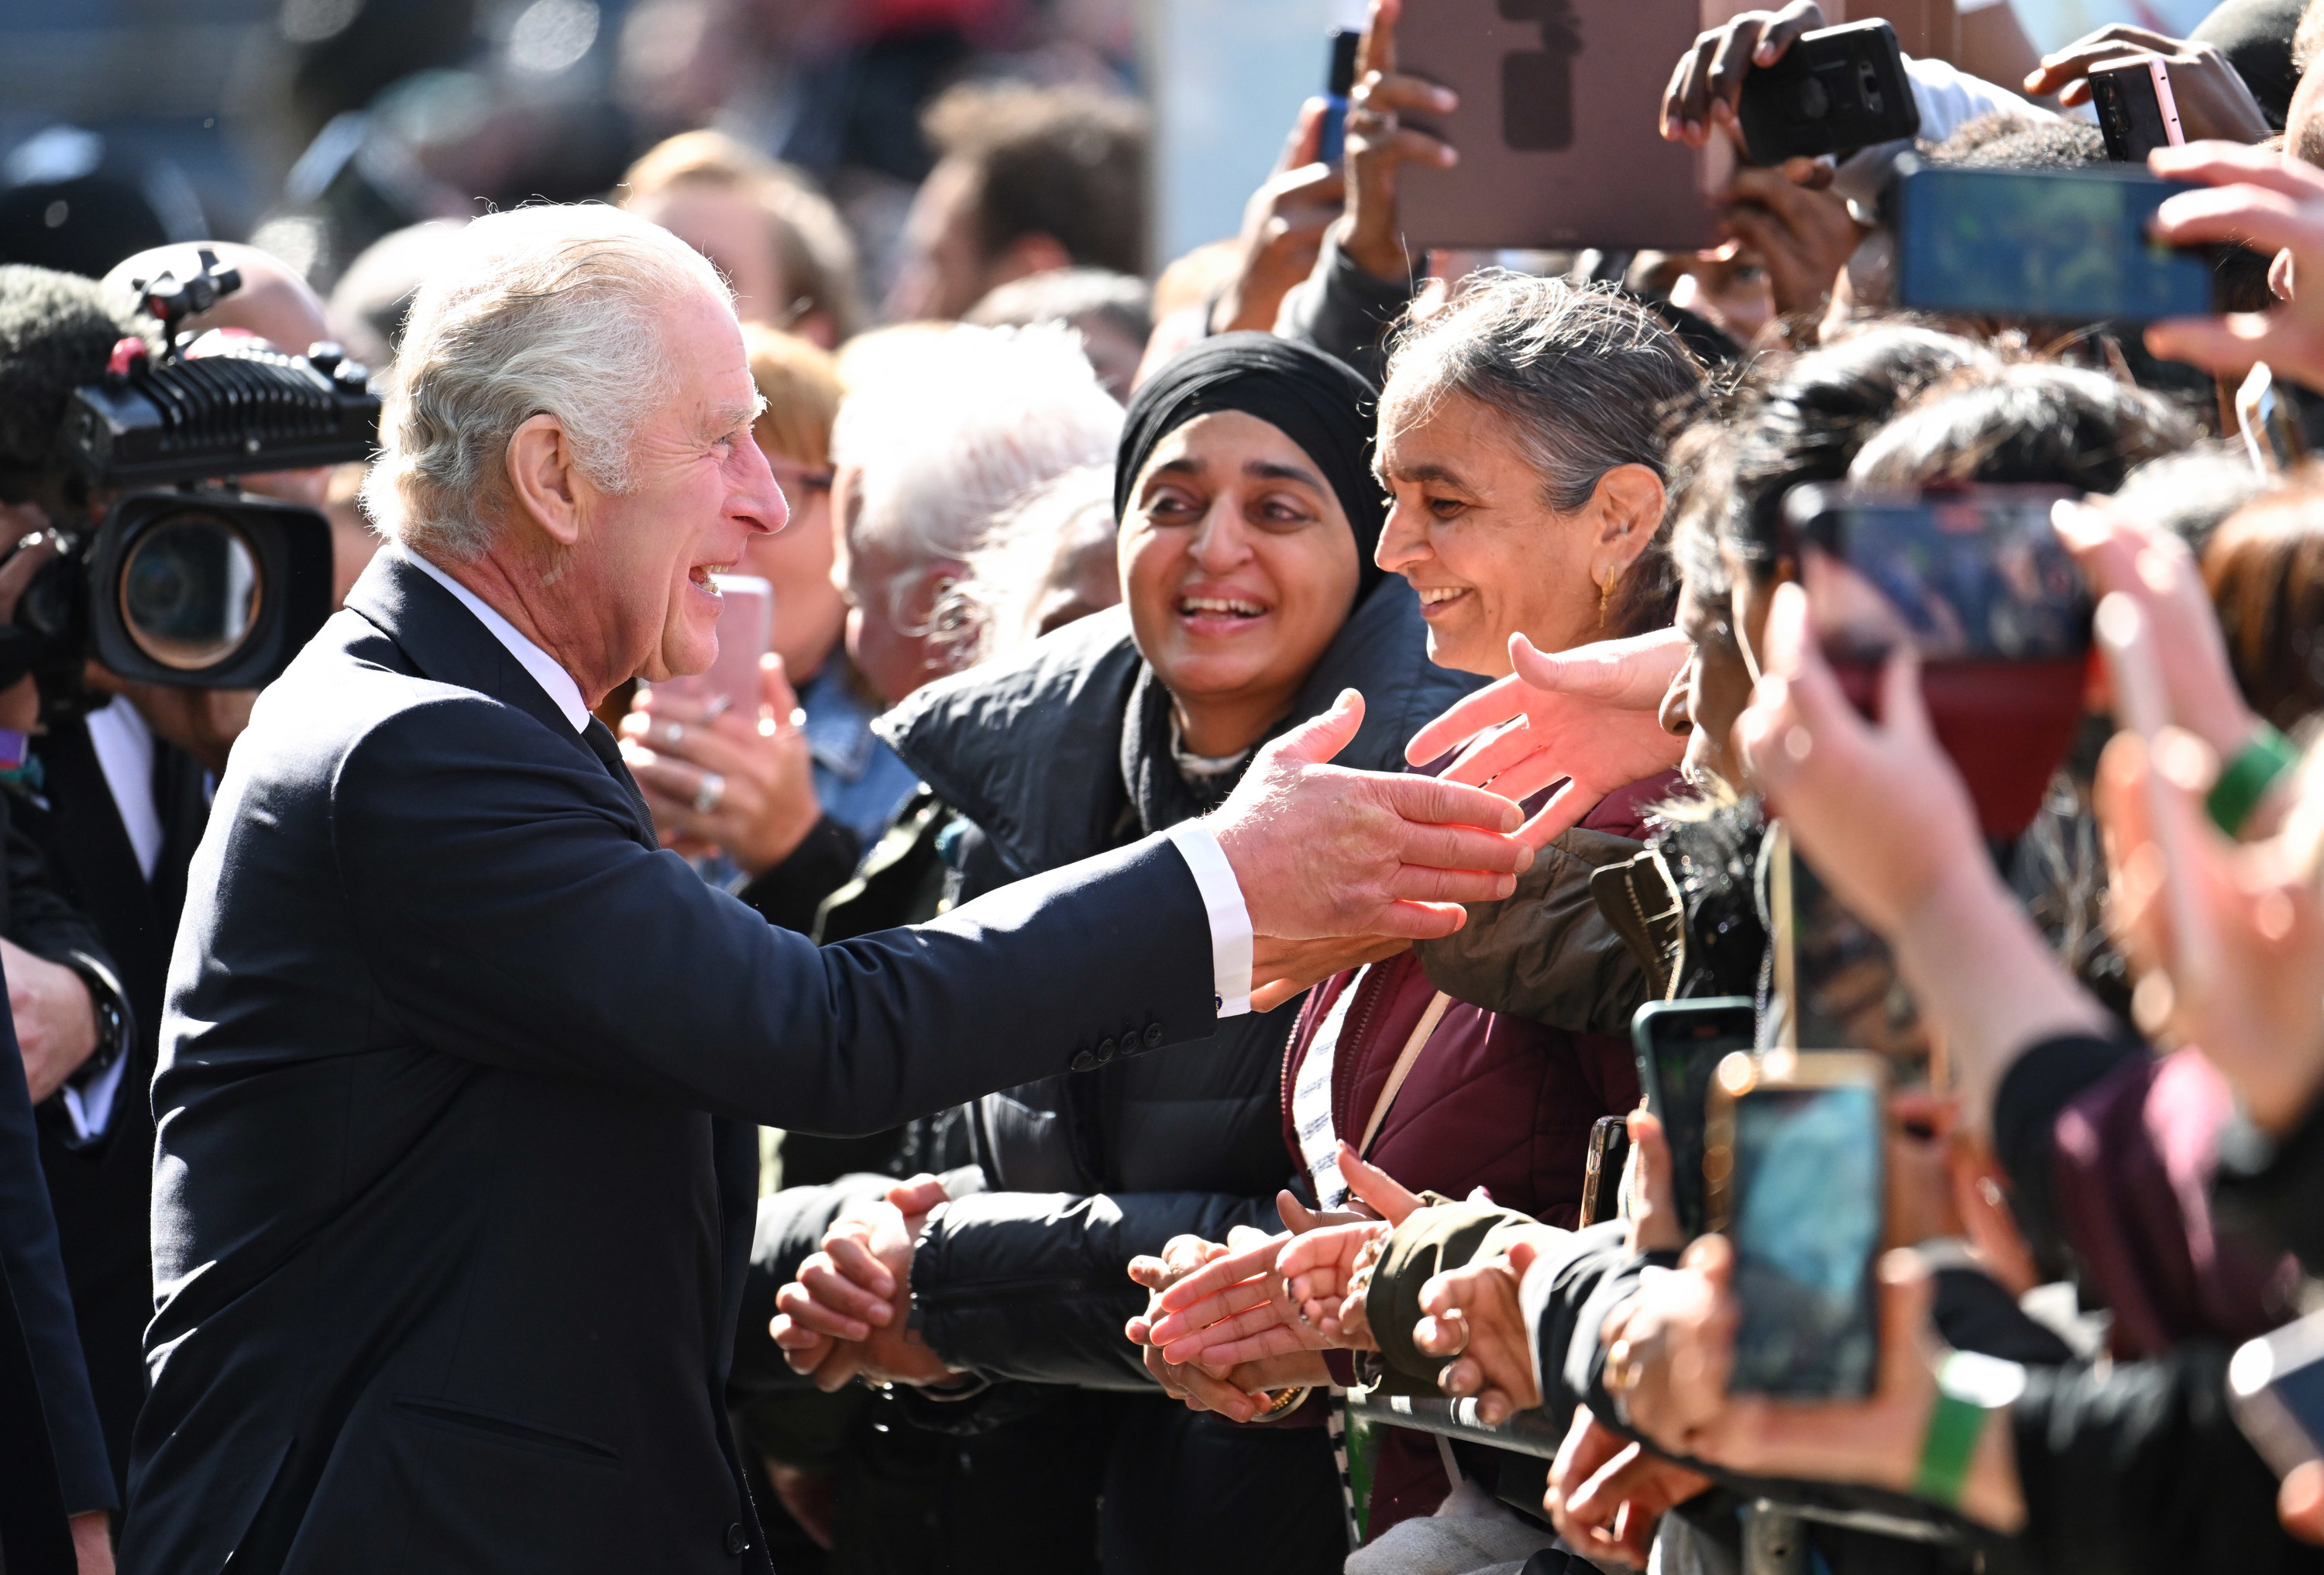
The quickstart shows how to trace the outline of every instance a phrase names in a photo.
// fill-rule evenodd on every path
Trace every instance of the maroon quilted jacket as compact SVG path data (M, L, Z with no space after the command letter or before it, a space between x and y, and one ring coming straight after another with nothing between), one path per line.
M1445 1009L1386 1115L1367 1156L1407 1187L1460 1198L1481 1185L1496 1202L1564 1228L1577 1221L1589 1135L1599 1117L1629 1110L1639 1099L1634 1055L1627 1035L1572 1030L1462 999ZM1286 1047L1281 1089L1286 1143L1302 1170L1290 1095L1318 1026L1347 990L1357 990L1333 1056L1333 1104L1335 1130L1351 1143L1359 1140L1402 1049L1438 990L1418 956L1410 953L1333 977L1311 991ZM1635 853L1646 806L1669 795L1673 780L1667 774L1613 793L1536 869L1544 882L1522 883L1511 904L1572 896L1568 883L1586 885L1590 869ZM1374 1537L1398 1520L1431 1513L1450 1490L1434 1441L1426 1434L1387 1429L1376 1460L1369 1530ZM1579 968L1627 953L1591 902L1566 902L1571 916L1554 945ZM1624 1023L1646 997L1642 975L1616 973L1624 999L1594 1002L1589 1018L1601 1027Z

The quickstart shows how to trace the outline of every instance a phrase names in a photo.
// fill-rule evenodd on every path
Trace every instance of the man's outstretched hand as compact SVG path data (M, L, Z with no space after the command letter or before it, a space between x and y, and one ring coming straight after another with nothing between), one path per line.
M1508 799L1477 788L1423 777L1363 772L1327 763L1354 737L1363 716L1363 699L1350 689L1332 709L1264 747L1228 800L1206 822L1237 877L1255 934L1289 939L1365 935L1430 939L1455 933L1465 920L1464 903L1499 900L1514 891L1516 873L1531 866L1532 851L1512 835L1522 815Z

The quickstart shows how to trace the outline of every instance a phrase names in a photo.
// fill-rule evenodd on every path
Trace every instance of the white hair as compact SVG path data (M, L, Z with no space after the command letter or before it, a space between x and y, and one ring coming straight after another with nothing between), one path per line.
M964 652L967 666L1001 655L1036 637L1042 603L1072 569L1078 554L1115 538L1112 465L1075 466L1022 495L995 518L982 544L967 556L965 574L944 594L934 616L937 633Z
M709 262L667 231L613 207L594 204L530 206L479 218L461 231L412 304L381 423L381 447L362 489L364 508L383 532L429 556L472 561L489 548L498 524L495 507L508 444L518 428L536 414L551 414L573 440L577 461L595 485L616 493L634 485L630 450L637 428L675 390L678 375L665 342L662 308L696 293L730 302L727 288Z
M915 563L964 559L980 545L996 516L1028 491L1075 466L1112 462L1124 412L1100 383L1074 332L1067 327L986 328L963 326L915 339L905 353L881 356L847 390L832 434L833 463L859 472L860 511L851 528L862 538L881 541Z

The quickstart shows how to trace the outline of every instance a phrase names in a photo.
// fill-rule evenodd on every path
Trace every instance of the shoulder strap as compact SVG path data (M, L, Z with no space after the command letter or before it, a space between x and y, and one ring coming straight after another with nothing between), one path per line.
M1369 1155L1372 1142L1426 1041L1430 1038L1452 1000L1443 991L1435 992L1403 1047L1370 1117L1356 1148L1360 1156Z

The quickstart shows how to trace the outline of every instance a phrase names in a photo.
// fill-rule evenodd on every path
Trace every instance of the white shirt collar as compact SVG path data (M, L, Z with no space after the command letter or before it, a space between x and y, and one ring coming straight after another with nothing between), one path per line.
M483 624L538 683L577 732L585 731L590 716L577 685L569 673L475 594L421 555L395 546L408 560L454 594Z

